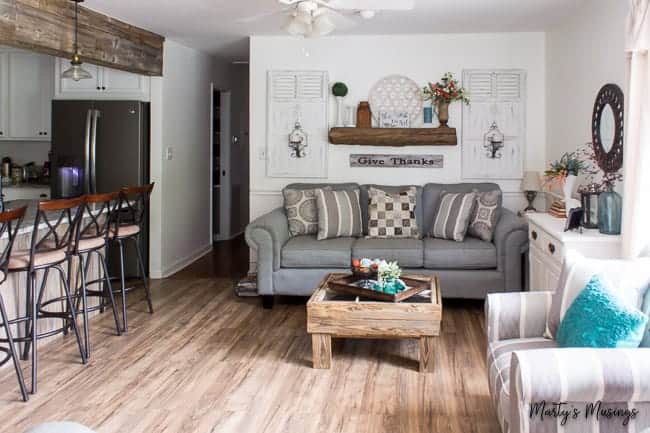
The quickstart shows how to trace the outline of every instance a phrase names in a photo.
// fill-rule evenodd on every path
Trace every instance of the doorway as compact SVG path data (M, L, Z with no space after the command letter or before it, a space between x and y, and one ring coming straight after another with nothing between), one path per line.
M212 168L211 172L212 202L211 232L212 242L230 239L231 235L230 211L232 199L231 172L230 168L231 158L231 146L234 139L231 134L231 92L227 90L222 90L215 88L214 84L211 84L211 145L211 160Z

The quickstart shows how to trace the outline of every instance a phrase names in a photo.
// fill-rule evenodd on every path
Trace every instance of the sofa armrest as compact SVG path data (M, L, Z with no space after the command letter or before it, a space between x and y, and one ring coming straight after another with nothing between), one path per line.
M547 317L552 297L552 292L513 292L511 293L500 293L488 294L485 304L486 330L488 342L520 338L529 338L542 337L545 331Z
M497 250L497 269L505 274L505 283L504 292L520 291L524 289L522 286L523 280L522 254L526 252L528 248L528 225L525 220L517 216L510 210L503 208L501 210L501 216L496 226L493 241Z
M282 248L290 238L287 218L283 208L278 208L256 219L247 225L245 232L245 238L248 245L257 252L257 285L258 293L262 295L273 295L273 290L272 276L274 271L279 270L281 265L281 254Z

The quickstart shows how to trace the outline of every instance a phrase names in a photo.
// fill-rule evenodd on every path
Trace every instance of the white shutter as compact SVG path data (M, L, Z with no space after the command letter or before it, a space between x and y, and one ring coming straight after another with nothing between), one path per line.
M465 70L463 74L463 84L467 89L471 104L463 107L462 132L462 175L464 179L519 179L523 176L526 129L526 72L521 70ZM487 157L487 151L484 147L484 136L495 121L505 136L504 148L500 149L501 158L493 159Z
M267 112L267 176L272 177L310 178L327 177L327 158L328 138L327 101L329 90L327 71L269 71L267 83L268 87ZM301 158L292 158L288 143L288 137L298 119L308 136L307 156Z

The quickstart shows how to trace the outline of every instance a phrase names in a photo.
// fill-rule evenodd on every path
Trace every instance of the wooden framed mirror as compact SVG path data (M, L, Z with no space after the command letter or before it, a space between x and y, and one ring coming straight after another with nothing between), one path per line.
M615 84L607 84L602 87L597 96L594 106L592 120L592 142L593 148L599 167L606 173L618 172L622 168L623 160L624 128L624 96L620 87Z

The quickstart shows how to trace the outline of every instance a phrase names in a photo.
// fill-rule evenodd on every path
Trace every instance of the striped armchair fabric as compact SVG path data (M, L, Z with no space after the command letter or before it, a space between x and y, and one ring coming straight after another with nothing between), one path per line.
M486 302L487 344L487 361L490 390L503 433L552 433L556 432L605 433L650 433L650 349L573 349L557 348L554 340L544 338L547 317L553 294L549 292L531 292L527 293L510 293L489 295Z

